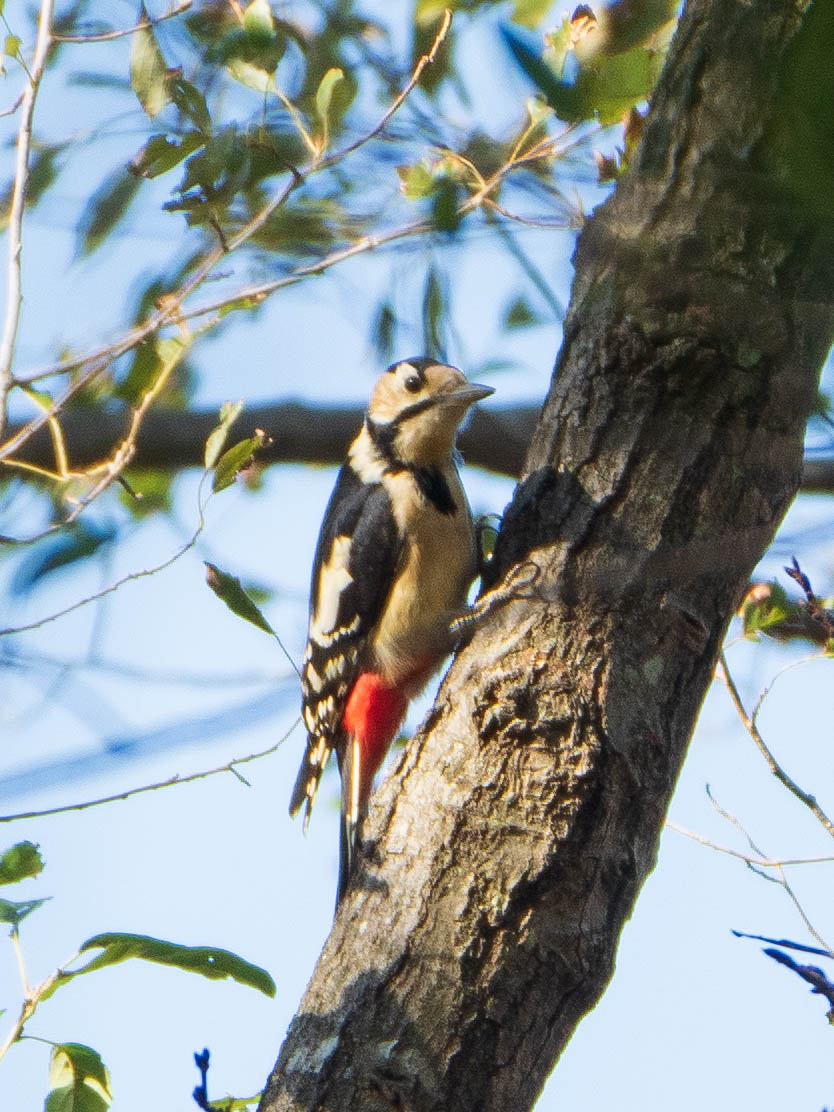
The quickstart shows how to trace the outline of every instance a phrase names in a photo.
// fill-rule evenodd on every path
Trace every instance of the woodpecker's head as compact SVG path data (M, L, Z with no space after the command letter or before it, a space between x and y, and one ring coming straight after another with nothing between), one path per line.
M416 357L392 364L379 380L371 396L366 423L374 441L385 453L405 463L421 466L442 464L452 452L457 430L472 404L494 392L493 388L468 382L461 370L425 357Z

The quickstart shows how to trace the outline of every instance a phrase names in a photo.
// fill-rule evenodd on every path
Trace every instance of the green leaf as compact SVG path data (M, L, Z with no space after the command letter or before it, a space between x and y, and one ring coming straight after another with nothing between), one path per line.
M324 75L317 89L315 96L315 108L323 144L326 147L330 128L330 112L334 91L339 84L344 81L344 74L341 68L331 67Z
M224 453L216 464L212 488L213 492L217 493L227 488L234 482L236 475L250 464L256 451L264 446L267 437L261 432L256 432L256 435L239 442Z
M110 1107L112 1099L109 1074L98 1053L90 1047L75 1043L55 1044L52 1050L49 1080L51 1089L44 1106L44 1112L102 1112Z
M273 75L269 72L256 64L240 58L231 58L227 63L227 67L232 77L241 84L262 94L269 92L273 86Z
M125 214L139 187L140 179L120 167L117 171L108 177L90 198L79 221L77 252L83 256L90 254L99 247L110 234Z
M268 0L253 0L247 6L244 12L244 28L247 33L254 35L273 35L275 28L274 17Z
M276 987L267 971L246 961L234 953L222 949L207 947L190 947L142 935L115 932L97 935L84 943L79 952L83 953L99 948L103 952L82 968L67 975L71 977L90 972L133 958L175 967L188 972L194 972L211 979L231 978L241 984L254 988L271 997L275 995Z
M412 200L420 199L429 196L435 187L435 180L429 167L424 163L420 162L410 166L397 166L397 173L400 180L402 192L407 199Z
M507 45L521 67L542 92L558 116L569 123L597 119L604 124L615 122L631 108L651 94L663 63L667 43L663 42L656 46L640 45L618 53L597 52L589 63L581 65L575 81L571 83L560 80L564 60L562 32L557 32L548 37L549 50L542 56L539 52L534 38L505 26L502 33Z
M217 1112L245 1112L258 1104L262 1096L262 1091L249 1098L237 1098L229 1097L208 1101L209 1107Z
M513 22L531 28L538 26L552 6L552 0L514 0L512 16Z
M25 878L37 876L44 869L44 863L37 845L29 841L23 841L11 847L0 856L0 885L15 883Z
M17 35L9 34L5 37L4 46L4 54L9 57L16 58L19 52L21 44L21 40Z
M207 439L205 447L204 464L207 470L214 467L226 442L231 426L243 410L243 402L239 401L235 403L228 401L222 404L219 415L220 419L219 423Z
M131 366L125 378L117 384L113 391L115 397L133 404L139 402L148 390L156 385L162 376L167 376L183 358L190 346L186 340L174 337L164 339L154 338L144 341L137 346Z
M440 354L444 348L442 335L447 314L448 289L437 270L432 266L428 272L424 289L422 309L423 322L423 351Z
M540 323L542 318L532 310L527 301L522 297L518 297L511 302L506 311L503 324L504 328L509 329L526 327Z
M177 73L168 81L168 91L171 99L176 106L198 129L205 136L210 135L212 129L211 120L205 98L200 90L194 85L184 79Z
M431 216L433 225L439 231L454 232L462 221L462 215L459 210L459 205L461 185L453 178L446 175L435 180L431 203Z
M759 632L764 632L784 622L794 614L795 610L785 590L775 579L767 583L755 584L748 592L742 604L740 613L744 636L755 641Z
M130 173L139 177L154 178L178 165L205 144L205 136L199 131L189 131L179 139L172 139L162 134L153 136L137 153L128 165Z
M170 98L167 76L167 68L143 2L140 6L140 18L144 23L133 35L130 58L130 73L131 85L145 112L152 118L167 104Z
M10 901L0 898L0 922L9 924L15 929L21 921L52 897L45 897L26 901Z
M163 468L131 468L122 475L122 482L119 486L119 497L121 502L135 519L140 520L158 512L170 512L172 505L172 491L174 476L171 471Z
M207 569L206 580L209 586L233 613L254 625L265 632L274 635L274 631L256 605L243 588L239 579L228 574L209 562L204 562Z
M40 580L50 574L91 556L114 539L115 529L108 526L95 526L83 521L66 528L57 535L48 537L37 546L28 558L21 563L13 576L11 586L12 592L17 594L26 593Z
M371 331L371 341L381 364L387 364L393 360L397 327L397 318L392 304L388 301L384 301L379 306L373 321Z

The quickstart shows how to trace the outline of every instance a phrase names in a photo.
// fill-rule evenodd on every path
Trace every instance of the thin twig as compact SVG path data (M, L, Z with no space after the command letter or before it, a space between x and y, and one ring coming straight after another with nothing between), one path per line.
M0 628L0 637L11 635L38 629L112 593L128 583L157 574L171 566L194 547L205 527L205 503L198 496L198 524L192 536L169 557L158 565L128 574L105 588L73 603L63 609L38 620L16 627ZM206 476L206 472L201 481L201 488Z
M452 21L452 11L446 8L441 25L428 52L419 59L407 83L391 104L375 127L353 142L320 162L317 167L322 169L337 163L356 150L365 145L382 132L390 120L398 111L419 82L425 68L435 61L437 54L447 35Z
M155 18L146 18L132 27L105 32L82 35L67 35L53 34L53 40L60 43L75 44L105 42L131 35L144 28L151 27L177 16L188 10L192 5L193 0L182 0L179 4L165 13Z
M4 109L0 110L0 118L13 115L21 105L25 94L21 92L12 105Z
M789 866L830 863L834 863L834 856L807 858L772 859L745 854L713 841L672 821L667 818L665 826L698 843L712 849L740 860L750 865L754 865L761 868L772 868L776 869Z
M762 878L777 884L783 889L791 901L809 933L827 950L831 949L830 945L816 929L807 914L791 886L783 869L777 866L775 870L776 875L770 875L761 871L756 865L748 862L748 867ZM719 804L712 794L708 784L706 790L709 799L718 813L737 828L745 838L758 857L767 860L768 856L758 847L737 816L728 811Z
M755 722L747 713L735 684L729 672L725 656L722 652L718 664L718 672L727 688L734 706L745 728L766 761L772 773L817 819L830 835L834 838L834 824L819 805L815 797L801 789L781 767L767 746Z
M54 0L42 0L34 56L27 84L22 95L22 114L18 132L15 171L8 225L7 305L0 346L0 436L5 426L7 397L13 381L11 371L22 304L22 280L21 267L22 245L22 227L27 188L34 108L41 78L45 67L51 40L51 28Z
M73 811L78 811L118 801L125 800L133 796L169 787L188 783L226 772L234 773L238 779L242 779L236 772L236 766L246 764L266 757L277 751L301 721L300 716L278 741L268 748L241 758L235 758L223 765L183 776L175 775L165 780L130 789L111 795L81 802L38 811L32 811L0 816L0 823L4 823L46 817Z

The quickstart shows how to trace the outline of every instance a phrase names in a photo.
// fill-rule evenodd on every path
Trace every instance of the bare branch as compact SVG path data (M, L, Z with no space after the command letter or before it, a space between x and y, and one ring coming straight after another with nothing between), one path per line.
M34 58L28 74L29 79L22 95L22 114L18 132L15 171L8 223L7 305L0 345L0 436L5 426L7 396L13 380L11 370L22 303L21 259L22 255L22 226L28 180L29 157L31 146L34 109L40 82L44 71L51 39L51 28L54 0L42 0L41 4Z
M40 628L112 593L128 583L157 574L172 565L193 548L202 533L205 526L204 512L205 504L200 496L198 500L198 509L199 519L197 527L191 537L168 558L155 566L128 574L105 588L81 599L62 609L35 621L15 627L0 628L0 637L21 633Z
M713 841L668 819L665 823L666 827L702 845L740 860L750 865L754 865L760 868L781 868L787 866L834 863L834 856L829 856L810 858L795 858L773 859L745 854Z
M273 440L259 455L260 463L301 462L338 465L343 461L348 446L364 418L363 405L323 406L293 401L246 408L238 422L248 432L255 428L263 428ZM466 462L501 474L518 475L540 406L528 405L490 406L477 408L458 440ZM165 468L202 467L205 440L217 423L217 409L184 411L161 408L149 410L135 439L135 452L130 463L137 468ZM76 468L90 468L110 452L112 443L123 436L129 414L78 406L62 414L61 423L66 449ZM45 428L23 445L15 460L48 469L54 463L54 448ZM12 437L24 426L10 426Z
M754 720L748 715L728 668L726 658L722 652L718 662L717 673L726 685L734 706L745 728L766 761L772 773L817 819L830 835L834 838L834 824L819 805L815 797L806 792L797 785L778 763L766 744Z
M70 35L52 34L53 41L62 43L73 44L104 42L131 35L137 31L147 27L152 27L167 20L175 17L190 9L194 0L180 0L179 4L157 17L144 19L139 23L127 28L98 33L94 33L83 35Z
M748 862L748 867L760 877L781 887L791 901L809 933L827 950L831 949L830 945L814 926L788 880L784 870L779 866L775 867L776 876L763 872L758 861L752 859ZM767 855L758 847L737 816L727 810L719 804L712 794L710 787L706 785L706 792L712 804L718 813L738 829L759 858L767 859Z
M237 778L243 780L235 771L237 767L269 756L276 752L289 737L301 720L297 718L292 725L275 744L261 751L239 758L234 758L222 765L183 776L176 775L161 781L130 789L111 795L81 802L38 811L32 811L0 816L0 823L7 823L20 820L38 818L87 809L118 801L125 800L136 795L192 782L226 772L236 774Z

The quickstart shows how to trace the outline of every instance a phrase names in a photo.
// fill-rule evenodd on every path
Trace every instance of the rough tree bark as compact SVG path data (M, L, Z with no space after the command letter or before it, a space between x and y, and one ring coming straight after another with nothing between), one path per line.
M520 1110L530 1108L579 1020L599 998L611 975L618 935L655 857L662 822L730 615L799 484L804 429L834 325L831 179L832 153L832 91L827 62L834 50L834 5L770 0L691 0L684 13L640 146L615 194L589 221L578 242L572 300L553 383L497 548L497 572L530 558L542 569L537 597L518 600L501 612L458 655L428 719L373 802L358 871L267 1085L261 1110Z

